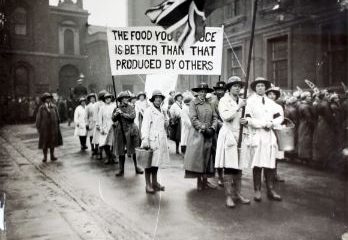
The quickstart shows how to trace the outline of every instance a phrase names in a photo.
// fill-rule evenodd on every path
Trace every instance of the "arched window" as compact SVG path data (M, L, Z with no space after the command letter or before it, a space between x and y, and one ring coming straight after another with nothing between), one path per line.
M15 68L15 73L14 71L15 76L14 81L14 85L15 95L18 96L28 96L29 94L29 73L28 69L24 66L19 66Z
M20 35L24 36L27 35L27 12L24 8L20 7L19 7L15 9L12 15L12 19L13 33L16 35Z
M66 29L64 32L64 54L73 55L74 55L74 32L70 29Z

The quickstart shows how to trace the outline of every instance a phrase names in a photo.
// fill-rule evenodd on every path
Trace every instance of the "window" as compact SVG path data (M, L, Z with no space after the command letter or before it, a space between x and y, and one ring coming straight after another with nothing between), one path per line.
M27 11L23 8L20 7L15 9L12 16L12 21L13 31L15 35L19 35L23 36L27 35Z
M15 95L19 97L20 96L28 96L29 94L29 73L27 68L23 66L18 66L15 70L15 79L14 83Z
M236 76L243 77L242 69L241 68L240 63L241 65L243 61L242 56L242 47L240 46L236 47L233 47L233 51L232 49L228 49L228 61L229 65L228 70L228 75L231 76Z
M281 37L275 38L268 41L268 78L277 86L284 87L288 87L288 40L287 36L283 36Z
M347 77L347 70L346 70L348 58L347 57L347 52L348 38L346 33L347 25L345 21L330 24L323 26L322 31L322 56L318 63L318 67L322 65L323 73L323 83L327 86L340 84L340 82L346 82Z
M241 1L239 0L235 0L225 5L224 10L224 18L227 19L235 17L240 15L241 13Z
M64 54L70 55L74 55L74 32L70 29L66 29L64 32Z

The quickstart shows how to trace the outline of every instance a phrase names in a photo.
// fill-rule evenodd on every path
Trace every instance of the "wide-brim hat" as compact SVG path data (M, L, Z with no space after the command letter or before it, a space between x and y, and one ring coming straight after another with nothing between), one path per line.
M81 97L80 99L79 97L79 103L81 104L83 101L86 102L86 98L85 97Z
M175 102L180 95L183 99L183 96L181 92L177 92L174 97Z
M213 87L214 90L218 90L221 89L225 90L226 83L223 81L219 81L215 84L217 85Z
M160 90L154 90L150 99L148 100L152 102L153 102L155 98L155 97L159 96L163 98L164 101L165 97Z
M131 93L129 98L130 102L132 99L137 99L137 96L135 94Z
M42 94L40 98L42 102L43 100L43 103L46 99L51 98L52 99L53 98L52 94L51 94L47 92L46 92Z
M108 93L103 94L105 95L103 96L104 100L108 98L112 99L113 95L107 92Z
M119 101L119 102L124 98L128 98L129 99L131 97L129 93L127 91L123 91L119 93L117 97L117 101Z
M226 86L225 84L226 89L230 89L233 85L237 84L241 84L239 85L243 86L245 85L245 82L243 80L242 81L240 77L236 76L231 76L227 81Z
M103 100L105 94L108 93L106 90L102 90L98 92L98 98L99 100Z
M198 92L202 90L206 90L208 94L209 93L213 92L215 91L211 88L209 88L208 84L203 82L201 82L198 87L190 89L194 92Z
M139 92L137 95L137 99L141 98L140 97L140 96L144 96L146 98L147 97L145 92Z
M266 90L270 88L271 86L271 82L268 80L262 77L259 77L254 80L256 81L254 81L250 84L250 88L254 91L256 91L256 86L258 83L262 83L265 84Z
M97 98L95 93L91 93L89 94L88 94L86 99L89 101L90 101L90 98L94 97L96 100Z
M271 87L266 90L266 94L271 93L269 92L273 92L276 96L276 100L279 99L279 98L281 94L280 88L278 87Z

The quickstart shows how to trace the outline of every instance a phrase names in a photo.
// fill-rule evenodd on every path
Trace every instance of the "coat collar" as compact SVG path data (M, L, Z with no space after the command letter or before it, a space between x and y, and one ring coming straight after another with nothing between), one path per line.
M159 112L157 108L156 110L156 107L152 104L150 104L150 107L153 114L159 115L163 114L163 110L161 106L160 108L161 112L160 111Z
M204 101L202 101L197 97L193 100L195 105L202 104L206 103L207 102L206 98Z

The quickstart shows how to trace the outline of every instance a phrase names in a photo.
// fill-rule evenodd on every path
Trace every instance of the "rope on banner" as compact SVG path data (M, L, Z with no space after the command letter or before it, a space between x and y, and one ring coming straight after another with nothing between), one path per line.
M230 49L231 49L234 56L237 61L237 62L241 69L245 78L246 74L243 68L243 67L240 62L236 54L233 49L232 45L229 40L225 32L226 31L222 31L224 32L224 35L229 45Z

